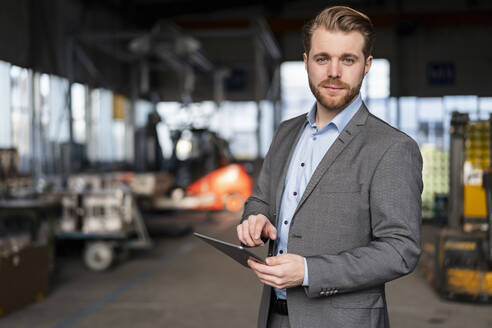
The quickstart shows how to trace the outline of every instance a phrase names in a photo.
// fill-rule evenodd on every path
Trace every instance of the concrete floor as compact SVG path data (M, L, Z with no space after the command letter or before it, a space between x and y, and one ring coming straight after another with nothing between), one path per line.
M255 327L261 285L251 272L191 235L178 237L153 237L156 244L152 250L133 254L129 260L118 265L111 272L97 273L87 271L78 257L65 257L58 261L56 280L51 293L45 300L0 319L0 327L39 327L69 328L128 327ZM445 301L437 296L420 274L417 272L388 284L387 291L391 324L395 328L468 327L479 328L492 327L492 305L478 305ZM226 213L219 213L209 216L198 213L184 218L177 218L174 222L193 224L195 231L213 235L231 242L235 241L235 226L239 216ZM171 224L169 220L163 224Z

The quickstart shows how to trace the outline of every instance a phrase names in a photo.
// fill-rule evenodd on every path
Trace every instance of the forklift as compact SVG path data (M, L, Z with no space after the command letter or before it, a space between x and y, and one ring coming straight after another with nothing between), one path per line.
M488 121L470 122L468 114L453 112L451 121L450 134L450 188L447 225L440 229L435 236L433 251L433 270L427 277L442 296L449 299L464 300L479 302L489 302L492 298L492 231L491 227L492 219L492 172L490 165L492 151L490 150L492 125L492 114Z

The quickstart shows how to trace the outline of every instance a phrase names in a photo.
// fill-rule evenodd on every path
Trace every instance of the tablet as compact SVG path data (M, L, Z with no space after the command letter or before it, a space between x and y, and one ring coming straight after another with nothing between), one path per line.
M257 261L261 263L265 263L265 260L249 251L246 247L236 245L223 241L204 235L195 232L194 235L216 248L225 254L229 256L244 266L250 268L247 263L247 261L250 257Z

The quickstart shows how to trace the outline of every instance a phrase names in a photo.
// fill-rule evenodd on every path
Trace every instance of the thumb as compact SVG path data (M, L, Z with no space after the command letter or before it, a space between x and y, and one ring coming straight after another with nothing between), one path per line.
M281 264L282 262L281 256L273 256L271 257L267 257L265 260L266 264L270 266L277 265Z

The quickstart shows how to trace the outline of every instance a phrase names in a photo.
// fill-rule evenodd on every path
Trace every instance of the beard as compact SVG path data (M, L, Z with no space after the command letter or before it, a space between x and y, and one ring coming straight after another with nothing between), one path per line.
M314 85L310 78L308 78L309 82L309 86L318 103L322 105L325 108L330 111L339 111L344 108L352 102L356 97L359 93L362 84L363 78L363 73L359 83L353 87L348 84L343 82L338 79L331 78L324 80L318 84L318 86ZM340 97L332 97L323 93L319 90L325 85L329 85L344 89L345 94Z

